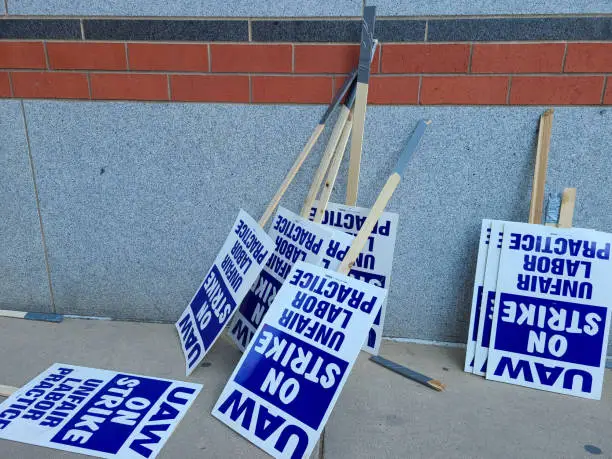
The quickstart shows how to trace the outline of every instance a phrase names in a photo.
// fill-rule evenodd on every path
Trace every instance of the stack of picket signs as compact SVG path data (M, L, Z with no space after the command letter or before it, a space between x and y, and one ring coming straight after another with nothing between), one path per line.
M600 399L602 388L610 323L612 263L610 259L612 235L592 230L575 228L558 228L534 224L489 220L483 220L482 224L476 270L465 365L465 370L492 380L592 399Z
M313 451L361 349L376 354L380 346L399 215L384 210L429 123L420 120L371 210L356 205L370 62L373 56L375 7L365 7L364 11L359 66L340 90L258 222L241 209L219 253L191 301L176 323L188 376L195 370L225 330L244 353L213 409L214 416L274 457L306 457ZM0 437L100 457L155 457L201 389L202 385L57 363L22 388L0 388L0 393L12 394L0 407ZM324 128L328 117L344 99L340 112L300 215L280 206L267 232L263 229ZM346 204L328 202L350 134L351 142ZM323 179L325 183L316 202Z

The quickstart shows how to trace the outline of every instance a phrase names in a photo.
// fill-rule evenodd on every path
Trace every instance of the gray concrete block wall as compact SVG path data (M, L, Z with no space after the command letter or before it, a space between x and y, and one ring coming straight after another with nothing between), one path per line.
M0 309L29 310L44 312L52 312L52 305L38 214L22 109L20 101L0 101Z
M240 206L258 219L315 125L325 107L215 104L25 101L25 107L57 312L141 320L174 321L191 297L216 254ZM527 220L538 119L545 107L459 107L371 106L367 113L359 204L370 207L418 118L434 120L388 208L401 214L385 332L386 336L457 342L465 341L479 226L482 217L523 221ZM612 143L611 110L598 108L572 107L556 109L549 165L548 191L556 192L569 185L579 188L574 225L612 232L610 180L612 173L609 148ZM282 202L285 206L298 212L320 156L323 142L319 143ZM22 244L37 253L39 265L44 267L32 188L26 188L30 211L20 230L35 235ZM3 181L30 174L29 164L22 160ZM45 270L34 271L27 292L39 292ZM333 201L343 201L346 172L345 160ZM14 219L20 205L2 207L2 220ZM42 304L21 299L34 311ZM20 103L7 102L6 107L13 109Z
M363 0L339 0L331 1L317 0L272 2L264 0L242 0L227 2L204 0L196 2L188 0L178 0L171 2L156 0L137 1L133 0L98 0L83 2L76 2L68 0L7 0L8 13L12 15L82 15L105 16L186 16L219 17L325 17L360 16ZM425 1L391 0L375 0L366 2L377 6L379 16L428 16L477 15L574 14L595 14L612 13L612 4L606 0L558 0L553 2L542 0L525 1L521 0L438 0L433 2Z

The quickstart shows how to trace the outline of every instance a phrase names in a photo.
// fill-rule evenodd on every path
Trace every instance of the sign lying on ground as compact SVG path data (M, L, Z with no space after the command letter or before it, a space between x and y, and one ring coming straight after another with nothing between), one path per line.
M175 324L180 338L186 362L186 374L189 375L203 359L220 335L242 301L271 255L275 244L259 225L245 211L241 210L229 235L225 241L211 268L188 306Z
M366 245L349 274L349 276L388 290L390 282L399 215L391 212L384 212L375 227ZM338 229L352 235L356 235L368 216L370 209L343 205L329 202L322 223L323 225ZM367 352L377 355L381 343L386 310L386 300L376 316L363 348ZM348 249L348 245L337 244L326 251L326 255L341 262ZM314 218L316 211L316 204L311 211L310 218Z
M612 300L612 262L610 258L612 235L583 229L560 229L536 225L506 222L500 258L497 288L486 378L519 385L599 400L601 396L610 321L610 307Z
M201 384L196 384L56 363L16 392L0 405L0 438L104 458L155 458L202 388Z
M478 375L485 376L486 371L494 304L496 290L497 286L499 262L503 236L503 226L504 222L493 220L491 223L491 239L488 247L486 259L482 298L479 314L473 373Z
M302 262L297 262L283 285L214 407L212 414L230 427L273 456L297 458L308 457L316 443L355 361L376 313L386 296L386 290L322 268Z
M289 273L295 262L302 261L317 265L321 263L323 256L325 242L330 238L332 232L324 227L305 219L283 207L280 207L269 230L269 236L275 244L275 249L259 276L248 291L237 312L229 329L229 333L235 344L243 351L247 346Z
M482 221L477 260L470 316L469 329L466 350L466 355L464 367L464 371L472 373L474 368L478 329L483 292L486 262L491 232L491 220L486 219Z

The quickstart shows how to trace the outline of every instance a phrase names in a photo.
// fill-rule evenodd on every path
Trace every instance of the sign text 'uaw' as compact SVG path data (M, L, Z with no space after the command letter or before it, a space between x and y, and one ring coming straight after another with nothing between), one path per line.
M486 378L561 393L599 400L601 396L610 321L610 308L612 300L612 262L610 258L612 235L585 229L560 229L536 225L505 222L501 253Z
M104 458L155 458L202 388L200 384L187 383L164 379L55 363L47 370L19 389L0 405L0 438L25 443Z
M309 456L317 441L372 325L376 312L385 298L386 290L341 274L302 262L297 262L286 280L224 389L213 410L213 415L274 457L304 458Z

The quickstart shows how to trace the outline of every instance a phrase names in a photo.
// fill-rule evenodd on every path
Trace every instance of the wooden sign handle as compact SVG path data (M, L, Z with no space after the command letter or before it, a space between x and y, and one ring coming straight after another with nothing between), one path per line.
M358 187L365 120L367 102L370 71L370 61L374 44L374 33L376 10L376 6L366 6L363 11L360 46L359 65L357 79L356 94L351 141L348 178L345 201L347 205L356 206L358 191Z
M541 116L539 125L538 142L534 169L534 173L528 222L534 224L541 224L543 212L545 184L546 180L547 167L551 136L554 111L553 109L549 109Z
M420 120L415 130L401 154L395 169L380 192L365 221L358 233L339 267L338 272L346 275L350 271L366 243L374 227L385 209L387 204L401 180L401 177L411 157L416 150L424 133L426 128L432 121L428 121Z
M316 172L300 213L303 218L308 218L311 209L329 166L339 141L340 141L345 125L350 113L350 109L346 105L342 105L337 120L335 124L318 168Z
M337 145L325 182L321 195L319 199L314 219L314 223L321 223L331 196L339 170L353 125L352 120L349 118L346 122L340 139Z
M573 217L576 200L576 188L565 188L563 192L558 223L558 228L571 228L573 223Z
M263 228L271 217L287 189L304 162L323 131L325 127L325 124L318 124L307 143L289 171L280 187L266 209L259 221L259 225Z

